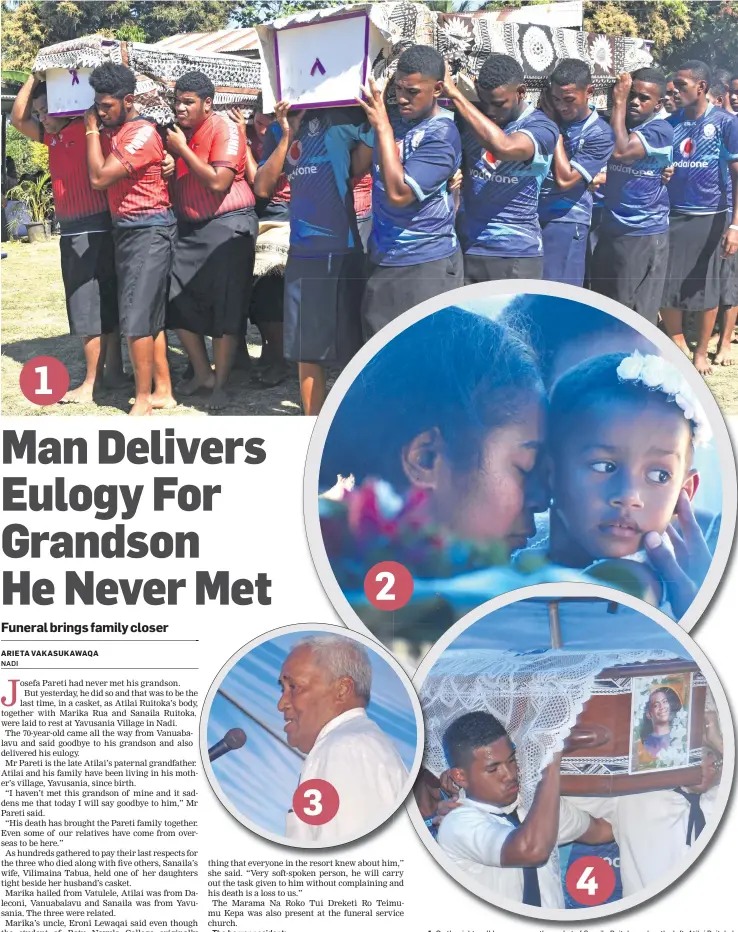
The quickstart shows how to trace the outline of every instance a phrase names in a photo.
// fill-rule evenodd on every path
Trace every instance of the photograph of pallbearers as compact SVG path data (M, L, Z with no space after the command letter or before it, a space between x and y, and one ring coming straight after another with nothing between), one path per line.
M92 402L95 394L104 385L115 388L124 382L118 326L118 309L111 218L105 193L92 187L88 175L85 144L85 121L80 117L51 117L48 112L46 83L37 75L31 75L16 97L10 119L13 126L30 140L43 143L49 149L49 170L54 198L55 215L61 230L60 247L61 267L70 333L81 337L85 360L86 372L82 383L67 393L63 401L82 404Z
M112 220L121 333L127 338L136 383L134 404L128 413L135 416L151 414L153 408L175 407L166 353L165 316L169 279L176 228L166 181L162 174L164 147L155 125L139 115L134 103L136 80L133 70L107 61L93 70L89 80L95 94L95 103L84 115L89 179L94 190L106 192Z
M721 271L723 262L733 256L738 248L738 199L731 205L731 184L734 189L738 178L738 123L734 116L710 103L707 96L711 81L710 68L701 61L686 61L674 75L675 101L679 111L668 118L674 129L674 176L668 186L670 205L669 260L661 316L666 332L685 353L690 352L684 333L684 311L695 311L700 313L698 338L693 357L694 365L702 375L711 374L712 366L708 357L708 345L713 333L721 294Z
M371 78L361 103L373 132L373 225L369 240L367 280L362 307L362 322L365 339L370 337L395 318L423 301L463 285L463 259L455 229L455 207L448 183L461 164L461 139L451 114L441 109L438 102L444 91L446 65L440 53L431 47L416 44L399 57L394 82L397 105L388 111L385 92Z
M614 148L614 133L589 102L594 90L589 64L577 59L562 59L551 76L549 89L541 94L539 105L547 115L558 123L561 135L555 151L550 171L543 184L539 202L539 216L542 228L544 257L543 279L582 286L585 274L588 232L591 223L593 196L589 186L597 175L606 167Z
M359 108L330 108L290 112L290 102L282 101L275 106L275 120L268 129L254 187L257 198L272 199L284 174L290 185L290 249L284 277L284 357L289 361L297 362L303 414L318 415L325 399L327 367L347 363L362 344L359 311L363 286L363 253L357 224L351 181L351 153L362 137L364 118Z
M444 93L455 105L463 152L462 208L460 214L460 235L464 257L465 284L494 280L527 278L541 279L543 271L543 245L538 215L538 201L542 183L548 172L559 135L558 126L542 112L528 104L522 66L511 56L493 53L483 64L476 82L476 92L480 102L476 105L465 98L447 74Z
M673 126L667 121L663 104L666 92L665 76L655 69L642 68L632 74L619 74L614 90L610 125L615 137L615 147L607 169L607 180L600 190L603 195L603 208L592 265L592 289L626 305L656 324L661 303L668 259L669 197L666 186L662 182L662 172L672 161Z
M253 279L255 241L258 228L253 191L247 178L247 147L244 123L235 112L232 118L213 112L214 84L202 72L190 72L180 77L175 84L175 111L177 125L167 130L167 148L177 160L173 186L173 203L178 222L178 232L172 265L167 325L177 331L194 370L193 378L179 384L176 391L186 396L205 391L204 407L217 410L228 406L226 389L240 338L244 332ZM210 363L204 337L212 337L214 367ZM251 181L256 169L252 161Z

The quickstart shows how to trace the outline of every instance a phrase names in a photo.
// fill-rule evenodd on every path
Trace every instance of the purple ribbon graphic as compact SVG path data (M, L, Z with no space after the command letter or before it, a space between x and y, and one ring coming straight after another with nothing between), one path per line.
M78 74L76 69L68 69L72 77L72 86L80 84Z
M315 76L316 70L320 72L321 75L325 75L326 70L318 58L317 57L311 69L310 74L311 76Z

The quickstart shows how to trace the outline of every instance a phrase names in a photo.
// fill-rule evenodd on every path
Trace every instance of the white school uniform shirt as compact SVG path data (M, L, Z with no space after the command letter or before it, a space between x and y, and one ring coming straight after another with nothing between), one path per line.
M604 818L612 824L614 836L620 850L620 871L624 898L658 881L688 855L691 847L686 843L690 808L689 801L673 790L656 790L637 794L606 798L572 797L568 800L578 808L596 817ZM717 785L701 795L700 806L708 823L718 790Z
M449 859L489 892L501 898L519 903L523 902L524 872L520 867L502 867L501 862L502 847L508 836L516 827L503 816L517 809L520 820L524 821L526 813L514 803L506 807L499 807L467 798L441 821L437 838L439 844ZM566 800L561 799L558 844L566 844L578 838L588 829L590 822L588 814L571 806ZM565 905L559 871L550 862L537 869L542 907L563 909Z
M408 772L393 742L367 715L363 708L356 708L343 713L327 723L319 733L315 743L304 762L300 776L300 783L315 779L325 780L335 788L339 797L338 813L325 825L310 825L301 821L292 810L286 816L286 837L295 841L327 844L335 844L358 836L378 826L392 814L402 800L402 791L408 779Z

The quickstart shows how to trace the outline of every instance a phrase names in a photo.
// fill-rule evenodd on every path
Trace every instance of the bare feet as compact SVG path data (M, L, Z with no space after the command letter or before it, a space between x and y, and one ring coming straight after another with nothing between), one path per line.
M203 405L206 408L210 410L221 410L227 407L229 403L229 399L227 394L223 389L217 388L219 389L214 388L210 395L204 400Z
M708 358L706 353L701 353L695 352L693 358L693 364L702 377L712 374L712 366Z
M152 406L149 398L141 399L136 398L129 412L129 416L148 416L152 414Z
M194 376L188 380L182 380L177 384L176 389L177 393L186 397L191 396L203 391L213 391L215 384L215 375L214 373L203 381Z
M686 355L691 355L691 351L689 346L683 334L679 334L672 337L671 338L675 345Z
M713 365L720 366L731 366L738 365L738 360L732 353L731 343L724 344L720 344L714 357L713 358Z
M155 393L151 395L151 405L154 410L167 410L175 408L177 405L177 401L171 394L163 395L158 395Z
M113 370L106 367L103 377L102 383L104 388L109 389L114 389L126 387L130 385L132 381L132 374L126 373L123 369Z
M99 388L97 384L83 383L75 389L68 391L60 401L59 404L89 404L94 402L94 393Z

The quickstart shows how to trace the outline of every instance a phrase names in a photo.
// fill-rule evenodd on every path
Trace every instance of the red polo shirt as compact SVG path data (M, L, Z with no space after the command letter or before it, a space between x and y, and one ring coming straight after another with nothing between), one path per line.
M140 226L167 225L172 222L171 207L167 182L163 179L161 169L165 151L155 124L141 117L137 117L114 130L101 133L103 155L113 154L126 168L127 176L110 186L106 193L114 226Z
M216 192L209 190L194 177L183 159L177 159L173 198L175 210L179 219L195 222L204 221L220 215L255 207L255 197L244 175L246 164L246 139L235 122L219 114L212 114L188 136L188 146L203 161L215 167L225 167L233 171L233 181L225 192Z
M81 118L73 120L56 134L43 134L43 141L49 150L49 169L51 177L56 217L59 222L62 233L77 233L110 230L111 223L106 192L94 190L90 183L86 155L85 123Z

